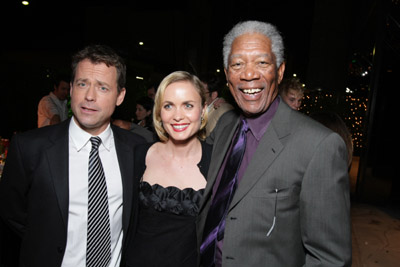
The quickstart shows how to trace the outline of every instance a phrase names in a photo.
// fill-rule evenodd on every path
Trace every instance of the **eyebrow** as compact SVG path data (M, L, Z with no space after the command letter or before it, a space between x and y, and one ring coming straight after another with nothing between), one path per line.
M103 85L109 87L110 87L112 86L108 84L108 83L97 80L96 79L96 83L103 86Z
M96 84L100 85L104 85L110 87L110 85L108 83L97 80L96 79ZM74 82L87 82L90 80L87 78L79 78Z
M162 102L163 105L168 104L174 104L175 106L175 103L171 101L166 100ZM193 103L197 102L195 101L197 100L188 100L186 101L181 102L184 104Z
M255 56L260 57L270 57L272 56L268 53L261 53L259 54L255 54ZM240 57L243 55L239 53L236 54L231 54L230 56L231 60L233 58Z

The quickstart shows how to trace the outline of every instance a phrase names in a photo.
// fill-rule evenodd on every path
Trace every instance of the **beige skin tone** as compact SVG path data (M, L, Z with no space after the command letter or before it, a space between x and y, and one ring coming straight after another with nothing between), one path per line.
M67 99L70 88L70 84L64 81L61 81L58 86L54 85L54 90L53 92L56 97L61 101L63 101ZM50 119L50 125L56 124L61 122L61 119L59 115L57 113L56 115L52 115L54 116Z
M111 115L114 113L115 107L120 105L123 101L126 91L123 87L120 93L118 93L117 84L117 69L113 66L107 67L107 65L103 63L99 64L94 64L87 60L83 60L78 65L76 71L75 79L71 85L71 89L70 93L71 97L71 106L74 116L74 120L82 129L94 136L97 136L105 130L110 122Z
M206 108L201 102L201 97L190 82L183 81L170 84L165 90L164 98L162 101L161 118L165 129L170 138L164 143L158 142L151 146L146 157L146 170L142 179L152 185L158 184L164 187L173 186L180 189L191 188L198 190L205 187L206 182L197 165L200 161L202 155L201 144L196 135L200 128L201 122L201 117L204 113Z
M303 97L304 96L303 93L297 91L292 89L289 89L287 93L283 93L281 96L283 101L289 105L292 109L297 110L299 109L302 103Z
M228 67L225 72L229 88L236 102L242 110L245 116L251 117L259 115L263 113L267 110L278 94L278 85L282 80L286 64L282 63L278 68L276 65L276 60L271 48L271 41L265 36L258 33L252 33L250 34L244 34L236 38L232 44L231 51L228 60Z

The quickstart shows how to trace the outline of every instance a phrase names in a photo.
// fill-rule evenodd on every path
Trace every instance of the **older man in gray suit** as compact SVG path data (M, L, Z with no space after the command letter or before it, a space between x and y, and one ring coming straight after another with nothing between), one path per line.
M198 224L198 235L201 258L201 266L256 266L351 266L351 240L349 186L346 146L340 136L307 117L288 107L278 96L278 85L282 79L285 70L283 42L280 34L272 24L255 21L240 22L225 36L223 49L225 73L230 90L241 110L238 112L228 111L219 121L210 138L214 145L212 158Z

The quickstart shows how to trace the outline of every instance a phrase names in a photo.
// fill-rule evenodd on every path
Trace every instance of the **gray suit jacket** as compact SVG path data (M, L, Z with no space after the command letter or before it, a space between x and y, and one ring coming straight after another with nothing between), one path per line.
M350 217L349 180L347 170L347 156L346 147L340 136L309 118L291 109L281 101L272 121L261 141L236 191L227 215L223 249L223 267L264 266L351 266L351 228ZM214 142L211 164L208 175L208 180L198 222L198 239L201 240L203 226L211 200L212 188L219 170L230 144L227 140L231 140L239 122L236 112L229 111L220 120L210 138Z
M41 267L45 266L52 267L60 266L64 255L67 238L68 215L69 207L69 125L70 119L58 124L37 129L13 136L0 185L0 216L12 229L20 235L22 239L20 255L20 266ZM138 184L133 178L134 163L134 145L145 142L143 138L126 130L121 129L117 126L111 125L113 131L116 150L122 179L123 191L123 211L122 226L125 234L130 223L131 213L136 213L138 194L137 190ZM82 237L82 242L86 242L86 237Z

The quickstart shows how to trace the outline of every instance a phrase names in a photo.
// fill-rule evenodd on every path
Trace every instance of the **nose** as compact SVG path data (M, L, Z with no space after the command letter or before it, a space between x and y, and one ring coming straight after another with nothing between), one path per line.
M245 65L243 70L241 73L240 77L242 80L251 81L257 79L261 78L260 77L258 70L257 70L255 65L249 63Z
M178 122L184 118L183 112L181 108L177 108L174 113L174 120Z
M86 92L85 99L88 101L95 101L96 97L95 87L92 85L90 86L89 86Z
M296 109L298 110L300 107L302 102L300 101L296 101L294 104Z

